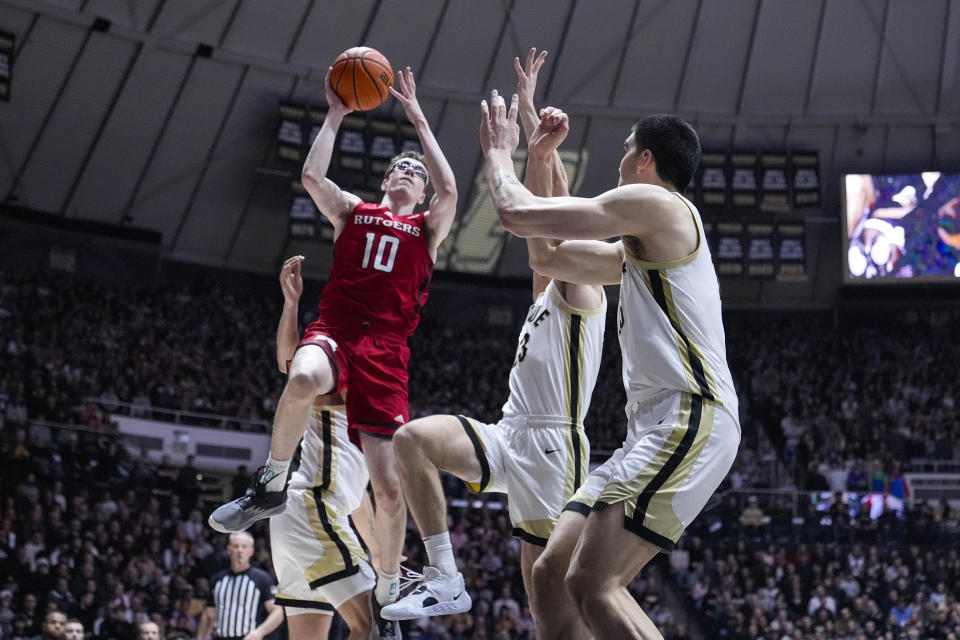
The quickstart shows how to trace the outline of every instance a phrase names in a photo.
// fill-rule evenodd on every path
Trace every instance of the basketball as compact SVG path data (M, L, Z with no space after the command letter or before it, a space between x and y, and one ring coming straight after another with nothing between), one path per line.
M331 72L331 86L346 106L353 110L368 110L376 108L390 95L388 89L393 83L393 71L388 60L378 50L361 46L346 50L335 59Z

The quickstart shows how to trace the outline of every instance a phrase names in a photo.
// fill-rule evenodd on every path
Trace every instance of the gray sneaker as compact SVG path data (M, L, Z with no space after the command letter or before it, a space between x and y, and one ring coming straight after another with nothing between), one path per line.
M269 472L274 473L268 467L264 466L258 469L251 483L251 489L243 496L219 507L208 517L208 524L215 530L222 533L230 533L244 531L257 521L281 513L285 507L287 491L286 485L282 491L267 491L263 479L264 475Z
M375 594L371 590L372 620L372 625L371 640L402 640L402 636L399 622L384 619L380 614L381 608L376 598Z

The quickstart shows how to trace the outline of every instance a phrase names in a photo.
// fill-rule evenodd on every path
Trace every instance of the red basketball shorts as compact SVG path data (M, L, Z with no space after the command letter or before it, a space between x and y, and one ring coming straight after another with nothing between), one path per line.
M406 343L406 337L365 330L355 333L313 322L306 329L299 346L314 345L324 350L330 359L336 381L336 392L346 392L346 407L350 440L360 447L358 430L377 437L392 438L394 432L408 420L408 377L409 349Z

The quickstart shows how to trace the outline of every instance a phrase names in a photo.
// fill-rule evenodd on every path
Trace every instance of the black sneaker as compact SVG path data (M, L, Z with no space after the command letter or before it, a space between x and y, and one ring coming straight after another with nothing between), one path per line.
M384 619L381 615L381 607L377 601L375 594L371 591L372 614L373 612L371 640L401 640L402 636L399 622Z
M250 490L243 496L219 507L208 517L208 523L213 529L222 533L230 533L243 531L256 521L265 518L281 513L285 507L287 489L286 484L282 491L267 491L265 487L266 482L261 480L266 473L274 473L268 467L262 466L257 470L252 481Z

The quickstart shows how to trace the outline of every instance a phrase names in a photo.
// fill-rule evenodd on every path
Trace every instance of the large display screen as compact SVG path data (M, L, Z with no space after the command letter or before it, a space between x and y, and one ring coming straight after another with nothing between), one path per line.
M920 174L890 175L851 174L844 176L844 219L845 279L849 282L905 282L913 279L940 280L960 278L960 175L935 172L925 172Z

